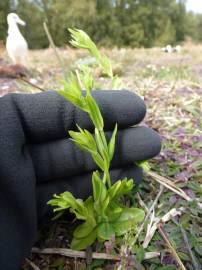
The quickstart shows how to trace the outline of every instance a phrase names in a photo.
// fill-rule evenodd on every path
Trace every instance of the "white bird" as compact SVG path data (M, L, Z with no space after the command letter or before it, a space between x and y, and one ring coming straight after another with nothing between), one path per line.
M168 53L172 53L173 51L173 49L171 45L169 43L166 47L162 48L162 51Z
M7 17L8 27L8 35L6 43L6 48L9 56L12 60L14 64L18 64L25 65L27 64L28 52L28 46L26 41L20 31L17 24L21 24L21 25L25 26L26 23L20 19L18 15L14 13L9 13Z
M181 47L182 46L178 45L174 48L174 52L180 53L181 51Z

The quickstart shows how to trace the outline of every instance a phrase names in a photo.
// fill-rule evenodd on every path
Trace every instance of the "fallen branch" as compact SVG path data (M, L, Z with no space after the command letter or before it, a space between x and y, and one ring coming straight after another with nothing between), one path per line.
M40 249L35 247L33 248L32 249L32 253L45 254L57 254L68 257L79 258L86 258L86 252L84 251L76 251L71 249L59 248L50 248ZM111 255L104 253L99 253L93 252L92 254L92 258L95 259L100 259L109 260L120 261L121 259L121 257L116 255ZM160 256L160 253L158 252L146 252L145 255L144 259L146 260Z
M160 234L170 250L171 253L179 266L181 270L186 270L186 269L180 258L177 253L173 246L171 244L167 236L165 231L164 230L162 226L162 224L158 224L158 230Z

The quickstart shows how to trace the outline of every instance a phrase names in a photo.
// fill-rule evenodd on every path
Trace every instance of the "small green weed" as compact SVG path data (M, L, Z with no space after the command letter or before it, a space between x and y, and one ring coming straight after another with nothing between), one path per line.
M88 114L94 125L94 131L95 137L88 131L79 127L77 132L73 131L68 131L73 142L81 149L88 152L92 157L94 161L103 173L102 177L98 171L94 171L92 177L93 195L89 197L84 201L81 199L77 199L69 192L65 192L59 195L54 195L54 198L47 203L55 207L53 212L59 212L56 217L60 216L68 208L71 213L75 214L76 218L84 222L76 228L73 234L73 239L71 245L72 249L82 250L93 244L96 240L103 242L110 239L114 236L122 236L134 227L144 219L144 211L138 208L132 207L128 208L120 203L120 198L130 192L133 188L133 180L126 178L118 181L112 186L109 171L110 167L110 163L113 157L115 144L115 139L117 131L117 124L115 127L108 144L104 132L104 122L99 108L91 93L94 85L92 70L88 65L83 64L79 66L79 70L71 74L70 80L64 83L64 89L59 91L62 96L80 109ZM76 47L86 49L96 60L97 65L101 68L104 74L111 78L113 87L117 88L120 82L118 78L113 75L111 64L108 58L99 52L95 44L86 33L80 30L69 29L72 37L71 44ZM82 89L87 91L83 94Z

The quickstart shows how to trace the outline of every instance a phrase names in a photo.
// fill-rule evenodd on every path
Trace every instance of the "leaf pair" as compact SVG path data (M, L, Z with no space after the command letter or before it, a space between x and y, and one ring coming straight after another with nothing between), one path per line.
M82 129L77 125L79 132L69 131L69 135L71 136L73 142L74 141L77 145L77 146L83 150L90 152L93 155L97 153L97 147L93 136L88 130L84 129Z
M88 111L85 100L82 94L82 92L80 86L76 77L73 73L71 73L71 77L69 82L63 81L64 89L58 91L65 99L69 101L77 107L78 107L82 110L86 112L88 112Z
M102 171L106 172L109 168L110 162L113 157L115 146L115 138L117 131L117 125L116 125L111 137L109 144L107 146L107 143L104 132L100 131L96 128L95 129L95 139L93 136L90 132L85 129L82 129L77 125L79 132L71 131L69 131L69 135L79 148L90 153L95 162Z
M78 219L85 220L87 216L88 213L83 202L84 201L80 199L76 199L69 191L59 194L61 195L56 195L56 193L53 197L55 198L48 201L47 204L54 206L55 206L54 210L52 211L56 212L65 210L70 208L70 211L75 214Z
M92 56L96 58L97 63L103 71L104 73L105 74L111 78L113 78L112 66L111 65L110 61L107 56L103 55L101 55L96 45L84 31L76 29L67 29L70 31L72 39L70 42L74 47L86 49L89 51Z

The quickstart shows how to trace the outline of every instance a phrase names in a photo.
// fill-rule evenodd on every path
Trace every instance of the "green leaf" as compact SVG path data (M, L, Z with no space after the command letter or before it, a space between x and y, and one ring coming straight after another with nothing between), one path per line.
M143 221L144 217L144 212L143 210L139 208L135 208L131 207L132 208L124 208L119 219L120 222L128 220L133 220L134 223L139 223Z
M123 208L118 205L118 204L111 200L110 199L109 207L107 209L106 214L108 218L108 220L112 223L116 221L120 216L122 211L123 211Z
M93 187L94 206L94 209L99 216L99 219L103 220L107 220L107 217L105 213L107 208L109 204L109 198L107 194L107 189L105 185L101 179L100 179L98 171L97 171L93 173L92 181Z
M108 170L109 166L109 161L110 163L108 152L107 143L105 146L105 139L104 141L101 134L102 130L101 133L96 127L95 129L95 133L96 143L99 151L103 159L104 163L104 171L107 170Z
M84 31L77 29L70 29L70 28L68 29L71 34L72 40L70 42L74 47L86 49L90 52L92 56L96 57L96 59L98 59L100 58L100 54L95 44L91 39Z
M73 94L63 90L60 90L57 92L67 100L71 102L73 104L78 107L82 110L86 111L84 101L82 97L79 97Z
M79 66L80 71L81 70L80 78L88 94L92 91L93 87L94 81L92 73L92 69L85 65L80 65L82 66Z
M109 198L108 195L104 201L98 201L94 203L94 208L97 213L99 216L99 220L106 220L104 221L108 220L108 218L106 214L106 210L108 206L110 201L109 202Z
M150 171L150 169L151 169L148 161L146 160L142 161L139 161L135 162L136 165L141 168L146 172Z
M72 39L70 42L73 46L78 48L87 49L93 57L95 57L99 66L101 67L104 73L105 74L111 78L113 78L113 73L111 63L107 56L103 55L101 55L95 44L91 39L84 31L76 29L67 29L70 31Z
M94 204L93 197L91 196L87 198L84 202L84 204L87 210L88 210L88 214L92 216L93 218L94 216Z
M75 208L76 206L76 200L73 195L69 192L65 192L58 195L53 195L54 199L49 200L47 203L49 205L55 206L58 207L54 209L54 213L56 211L59 211L70 208L71 207Z
M136 227L137 223L139 223L143 221L144 217L144 211L138 208L124 208L120 216L113 224L114 229L116 233L118 236L122 235L128 231L133 227Z
M144 259L145 255L145 251L143 247L141 246L133 246L132 251L137 255L135 256L138 262L141 263Z
M93 223L89 223L89 221L87 221L82 224L78 226L77 227L74 231L73 236L76 238L83 238L87 236L93 231L96 226L96 223L92 224Z
M112 135L110 141L108 145L108 151L110 160L112 160L114 154L115 144L115 139L117 132L117 124L116 124Z
M89 115L95 126L96 127L100 130L102 130L104 126L104 124L102 116L99 108L97 104L91 95L87 94L85 99L88 106L89 114Z
M93 189L93 193L94 201L96 202L98 201L103 202L106 198L107 195L107 191L106 187L100 178L99 175L98 171L94 172L93 173L92 179Z
M77 218L77 219L86 220L88 216L88 212L87 209L84 204L83 200L79 199L76 199L76 205L73 209L73 207L70 208L70 212L75 214Z
M113 78L113 73L111 63L108 57L104 55L102 55L102 56L99 60L99 64L103 70L104 73L111 78Z
M83 150L90 152L92 154L96 154L97 152L97 148L96 143L94 139L94 138L91 133L86 130L82 130L77 124L77 128L78 127L80 132L70 131L69 130L69 134L72 139L78 146L80 148Z
M97 234L100 239L105 240L109 240L114 234L115 236L115 232L112 225L107 222L103 222L105 223L101 223L98 227Z
M81 250L86 249L86 248L94 243L97 237L97 229L95 228L94 230L89 233L86 237L80 238L73 238L72 242L71 243L71 249L77 250Z
M122 196L126 194L130 191L131 191L134 185L133 183L133 179L129 179L129 181L126 177L124 180L120 180L116 182L108 189L108 193L111 199L113 198L117 198Z
M98 153L94 153L96 154L92 153L92 157L95 162L102 171L105 171L105 163L100 154Z

